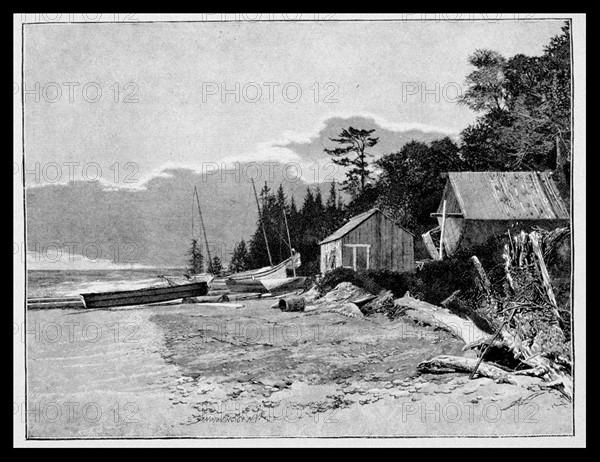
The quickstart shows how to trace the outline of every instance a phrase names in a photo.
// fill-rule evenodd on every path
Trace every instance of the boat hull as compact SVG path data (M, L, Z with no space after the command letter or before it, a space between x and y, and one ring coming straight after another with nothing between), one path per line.
M27 298L27 309L80 309L85 307L83 300L79 297L56 297L52 298Z
M240 293L272 293L297 290L305 287L307 279L306 277L298 277L294 278L270 279L228 279L226 282L227 287L231 292Z
M127 291L96 293L89 293L81 294L86 308L106 308L148 304L200 296L205 296L208 292L208 285L205 281L167 287L157 287Z
M298 268L301 264L301 257L299 253L296 253L293 258L291 257L276 265L248 271L233 274L226 279L229 280L266 279L283 279L287 278L287 271L293 268Z

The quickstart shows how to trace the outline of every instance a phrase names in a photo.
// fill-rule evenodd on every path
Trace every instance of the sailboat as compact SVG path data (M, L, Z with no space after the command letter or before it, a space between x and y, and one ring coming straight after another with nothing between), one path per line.
M252 182L253 188L269 259L270 265L262 268L237 273L225 276L215 276L209 273L175 276L160 275L171 287L192 282L206 282L211 290L228 290L235 292L269 293L295 290L304 288L308 280L306 277L296 277L296 270L301 264L301 255L292 248L287 220L284 211L284 215L288 237L288 244L290 248L290 257L278 264L273 266L272 259L258 199L253 180ZM209 260L211 260L197 189L193 189L200 218ZM288 277L289 273L293 273L293 277Z
M158 275L157 277L165 280L169 286L178 286L184 284L199 282L203 282L210 286L215 277L212 273L200 273L198 274L170 275ZM194 197L196 201L206 247L207 255L210 263L212 261L205 228L197 189L194 185ZM194 237L194 222L193 218L194 212L194 203L192 203L192 240Z
M299 253L295 252L291 245L290 235L285 210L283 212L288 238L288 243L290 250L290 257L277 265L273 265L269 245L256 190L253 179L252 184L258 210L259 217L270 263L270 266L254 270L234 274L225 279L225 284L228 289L233 292L254 292L263 293L287 291L305 288L307 281L307 277L296 277L296 270L301 264L301 257ZM293 277L288 277L288 270L291 270Z

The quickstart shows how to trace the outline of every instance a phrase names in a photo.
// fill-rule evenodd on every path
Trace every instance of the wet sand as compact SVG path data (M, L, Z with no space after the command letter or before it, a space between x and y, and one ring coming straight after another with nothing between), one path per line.
M52 310L27 312L28 401L27 412L20 410L30 438L108 437L112 438L157 437L457 436L572 435L572 407L558 392L545 390L538 379L522 378L519 385L498 384L484 377L470 381L465 374L416 375L416 364L439 354L461 355L462 344L444 332L398 320L391 322L383 317L357 319L327 312L285 313L269 307L274 300L244 301L241 308L188 305L153 306L110 311Z

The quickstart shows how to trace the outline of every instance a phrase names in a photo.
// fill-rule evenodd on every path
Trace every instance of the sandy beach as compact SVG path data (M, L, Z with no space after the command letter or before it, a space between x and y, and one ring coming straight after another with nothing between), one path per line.
M108 437L112 438L223 437L463 436L572 435L572 405L556 391L544 389L539 379L521 377L518 385L500 384L484 377L469 381L466 374L417 375L416 364L439 354L462 355L462 343L445 333L402 320L389 321L386 317L353 318L319 311L291 313L269 308L273 300L242 301L243 307L220 307L198 304L181 304L111 310L31 310L27 312L27 412L21 402L21 418L27 421L28 438Z

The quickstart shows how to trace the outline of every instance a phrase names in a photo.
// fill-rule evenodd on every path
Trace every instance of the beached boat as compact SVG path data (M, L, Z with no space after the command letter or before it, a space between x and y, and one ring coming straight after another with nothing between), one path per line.
M30 298L27 298L27 309L80 309L85 307L83 300L79 297L34 297Z
M201 274L193 275L190 276L186 275L158 275L157 277L162 279L167 282L168 286L173 286L182 285L199 282L206 282L210 288L211 282L214 278L214 276L206 273Z
M242 280L247 279L282 279L287 277L287 271L297 268L301 265L301 258L299 253L295 253L293 257L288 258L277 265L265 267L259 269L246 271L233 274L226 279Z
M205 296L208 292L208 284L204 281L165 287L156 287L126 291L95 293L87 293L81 294L86 308L105 308L156 303L161 302L200 296Z
M231 292L240 293L278 293L304 289L307 282L307 277L292 277L290 278L278 278L256 279L249 278L245 279L236 279L230 278L225 281L227 287Z
M269 266L258 269L236 273L226 276L215 277L208 274L200 274L189 277L185 276L158 276L168 281L169 285L179 285L194 282L199 282L206 281L211 290L220 290L229 288L227 284L228 280L242 281L251 280L262 280L273 279L282 280L288 278L288 272L292 272L301 265L301 257L299 253L295 253L293 258L291 257L274 266Z

